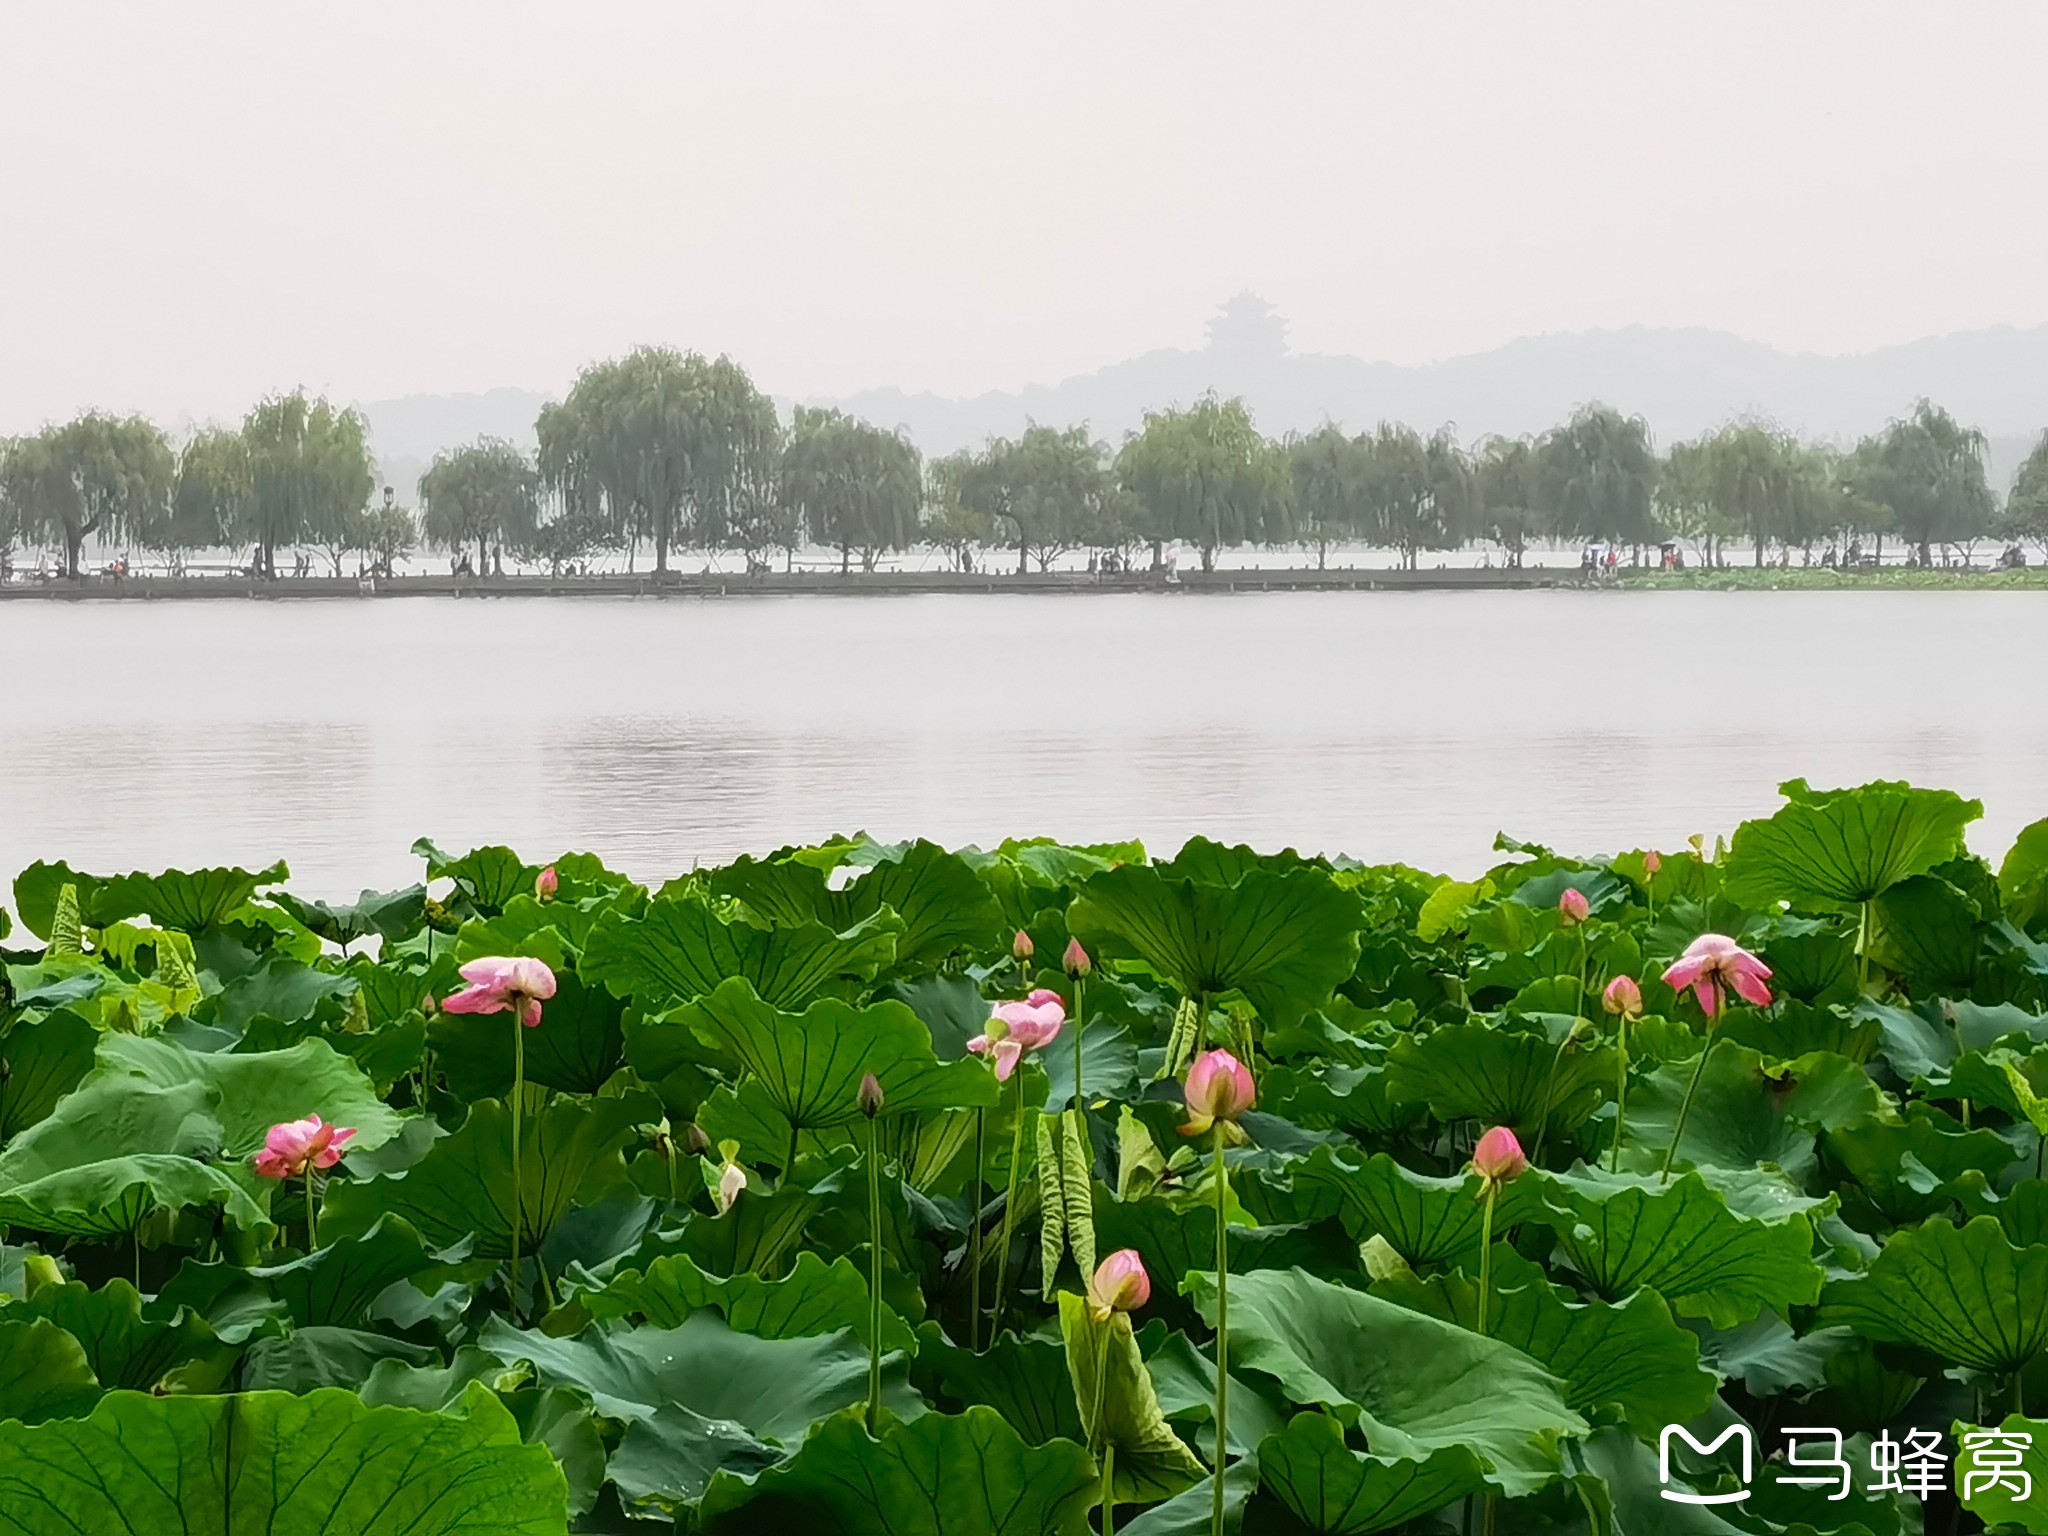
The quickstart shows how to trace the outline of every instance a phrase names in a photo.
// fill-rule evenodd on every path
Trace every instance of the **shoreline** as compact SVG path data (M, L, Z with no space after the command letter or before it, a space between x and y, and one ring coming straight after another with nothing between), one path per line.
M519 597L704 598L807 595L850 597L947 594L1067 594L1593 590L1664 591L2048 590L2048 566L1986 572L1892 568L1869 571L1744 566L1708 571L1621 571L1604 580L1589 580L1573 567L1458 567L1408 571L1383 568L1281 568L1181 572L1174 582L1148 572L1104 577L1082 573L838 572L603 574L584 576L519 575L480 577L421 575L378 578L315 576L260 579L237 576L89 578L0 584L0 601L187 601L426 597L511 598Z

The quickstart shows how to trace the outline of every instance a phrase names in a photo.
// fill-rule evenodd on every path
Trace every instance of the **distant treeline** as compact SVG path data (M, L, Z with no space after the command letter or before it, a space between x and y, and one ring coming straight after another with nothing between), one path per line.
M1986 479L1983 437L1928 401L1846 452L1807 443L1767 423L1739 421L1659 453L1647 422L1595 404L1535 438L1490 437L1474 444L1389 423L1354 436L1334 426L1277 440L1260 433L1240 399L1210 399L1153 414L1114 448L1080 428L1033 427L973 451L927 460L899 434L835 411L798 408L788 421L735 362L651 347L585 368L564 400L541 410L535 455L493 438L441 454L416 484L417 515L379 486L362 417L299 391L259 403L237 427L202 430L179 447L148 419L92 413L0 445L0 552L21 540L63 549L70 573L91 536L172 554L224 547L250 550L255 570L274 575L279 549L320 548L339 570L350 555L388 565L416 545L542 560L558 570L606 551L652 546L658 571L676 550L742 551L753 561L820 544L869 569L884 552L927 544L966 566L978 550L1013 550L1020 571L1084 547L1132 561L1171 542L1196 548L1206 570L1222 547L1253 545L1370 545L1397 550L1411 569L1422 552L1491 543L1514 565L1531 544L1595 539L1637 548L1677 539L1711 562L1723 540L1749 544L1759 565L1774 549L1898 538L1926 559L1990 537L2048 547L2048 433L2031 452L2002 507Z

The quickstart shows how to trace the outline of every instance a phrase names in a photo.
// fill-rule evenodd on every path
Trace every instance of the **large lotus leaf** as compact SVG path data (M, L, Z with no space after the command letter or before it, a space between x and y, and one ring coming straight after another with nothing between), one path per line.
M686 1223L672 1250L686 1253L707 1273L733 1276L750 1271L767 1275L780 1269L783 1254L795 1243L826 1201L803 1184L783 1184L771 1191L746 1191L728 1210L713 1217L695 1213Z
M1956 1059L1944 1078L1916 1085L1941 1099L1994 1107L2018 1121L2031 1125L2037 1134L2048 1138L2048 1044L2025 1051L2002 1046L1980 1051L1967 1051Z
M1432 1115L1444 1122L1468 1119L1512 1127L1527 1146L1533 1144L1546 1118L1560 1132L1582 1125L1612 1093L1617 1072L1613 1047L1599 1040L1559 1047L1574 1021L1568 1017L1554 1017L1554 1032L1473 1021L1444 1026L1424 1035L1404 1035L1388 1053L1388 1094L1396 1103L1426 1103Z
M1854 931L1839 931L1839 920L1786 917L1774 924L1768 936L1756 945L1757 951L1773 973L1772 992L1781 998L1814 1005L1853 1002L1859 991L1858 964Z
M1772 1164L1803 1182L1814 1170L1816 1135L1880 1118L1890 1112L1884 1096L1858 1064L1832 1054L1813 1054L1788 1062L1772 1062L1756 1051L1715 1041L1699 1081L1674 1165L1740 1169ZM1650 1173L1662 1168L1698 1058L1673 1061L1633 1080L1629 1099L1625 1165Z
M707 1419L734 1421L762 1440L794 1445L816 1421L849 1404L866 1401L870 1352L849 1332L770 1340L730 1329L714 1311L695 1312L675 1329L596 1324L571 1339L520 1330L493 1316L476 1341L504 1361L527 1361L545 1384L574 1387L588 1393L603 1415L624 1420L648 1418L664 1405L679 1405ZM904 1418L922 1411L923 1404L905 1383L902 1358L890 1355L884 1359L884 1404Z
M1258 1448L1259 1481L1307 1530L1318 1536L1363 1536L1395 1528L1485 1487L1485 1469L1477 1454L1459 1445L1445 1445L1420 1458L1359 1453L1347 1446L1339 1421L1325 1413L1301 1413L1282 1432L1269 1435Z
M1969 1130L1930 1104L1915 1103L1908 1106L1903 1121L1867 1121L1828 1132L1823 1145L1830 1161L1854 1180L1854 1191L1887 1225L1902 1226L1920 1221L1947 1208L1958 1196L1964 1180L1983 1191L2019 1155L2005 1139L1990 1129Z
M1948 792L1883 781L1835 791L1813 790L1801 779L1779 786L1789 802L1769 818L1742 822L1732 840L1722 874L1722 890L1729 899L1762 909L1784 900L1796 906L1860 906L1902 881L1928 872L1961 852L1963 829L1982 814L1982 804Z
M809 861L799 857L742 858L710 875L712 891L738 900L760 920L778 927L817 922L835 934L845 934L881 911L894 912L904 924L896 943L894 965L904 971L933 968L955 952L987 949L1000 929L1000 913L992 896L965 860L923 839L906 845L847 845L848 862L867 865L864 871L834 888L829 860Z
M1125 1027L1107 1022L1088 1022L1081 1033L1083 1101L1088 1104L1135 1099L1139 1092L1138 1049L1136 1041ZM1054 1114L1072 1103L1076 1072L1071 1022L1056 1041L1036 1057L1047 1073L1049 1084L1044 1110Z
M1264 1110L1305 1128L1338 1128L1365 1137L1390 1135L1422 1119L1422 1107L1412 1102L1397 1102L1392 1095L1390 1076L1383 1065L1355 1065L1330 1060L1307 1067L1280 1065L1266 1067L1258 1082L1258 1099Z
M1158 866L1126 865L1090 877L1068 913L1072 933L1099 955L1139 959L1187 996L1241 992L1268 1026L1285 1027L1325 1001L1358 964L1362 911L1357 896L1336 886L1327 873L1309 868L1280 873L1254 869L1233 886L1177 878Z
M391 1139L401 1128L403 1118L380 1099L373 1084L353 1062L316 1038L284 1050L244 1053L198 1053L161 1038L108 1035L99 1046L100 1079L125 1075L163 1091L203 1083L217 1096L213 1112L223 1128L222 1154L238 1160L256 1153L272 1125L318 1113L326 1122L355 1128L350 1149L369 1151Z
M56 1111L12 1140L0 1155L0 1223L61 1235L89 1237L131 1233L151 1211L218 1205L232 1224L245 1230L267 1225L267 1218L251 1192L253 1175L230 1172L215 1162L222 1156L223 1130L215 1116L217 1089L198 1080L160 1089L142 1078L100 1073L60 1102Z
M926 1323L920 1328L916 1366L920 1383L934 1381L945 1396L968 1406L983 1405L995 1410L1031 1446L1062 1438L1078 1441L1084 1438L1079 1406L1075 1401L1062 1344L1042 1335L1005 1333L978 1352L950 1342L936 1323Z
M618 1150L633 1138L635 1125L658 1117L652 1097L636 1093L586 1102L558 1101L522 1118L520 1192L516 1200L512 1173L510 1113L505 1105L487 1099L472 1106L459 1130L434 1142L427 1154L402 1173L334 1184L328 1190L326 1218L337 1232L369 1231L379 1216L388 1214L406 1221L436 1250L473 1236L473 1252L480 1257L502 1258L510 1255L515 1203L522 1217L522 1253L537 1252L573 1205L590 1203L626 1182L625 1166Z
M527 1082L564 1092L594 1095L623 1064L622 1005L602 988L584 982L572 971L557 972L557 994L544 1005L541 1024L524 1032L524 1068ZM511 1012L484 1014L442 1012L435 1013L428 1030L437 1065L455 1094L469 1100L508 1095L514 1082L514 1021Z
M1195 1486L1117 1526L1123 1536L1210 1536L1213 1530L1213 1484L1207 1476ZM1248 1505L1259 1488L1259 1464L1256 1456L1248 1454L1232 1462L1224 1476L1224 1531L1227 1536L1238 1536L1244 1528Z
M1977 974L1986 931L1974 904L1957 888L1935 875L1919 875L1903 881L1883 892L1874 902L1873 957L1903 979L1909 992L1916 996L1961 995L1969 990Z
M1998 886L2005 915L2024 932L2038 937L2048 926L2048 817L2024 827L1998 870Z
M245 1390L275 1390L301 1394L330 1386L357 1389L380 1363L395 1361L417 1367L431 1366L440 1359L437 1349L381 1333L349 1328L319 1326L259 1337L250 1345L241 1366L241 1384Z
M749 1477L783 1460L787 1453L734 1421L709 1417L677 1404L666 1404L647 1417L632 1420L605 1467L605 1475L616 1488L623 1505L636 1511L659 1511L680 1517L701 1498L715 1472Z
M1490 1482L1512 1497L1535 1490L1556 1475L1561 1442L1587 1432L1587 1423L1564 1402L1565 1385L1516 1348L1368 1294L1323 1281L1303 1271L1259 1271L1231 1278L1229 1330L1233 1368L1273 1376L1295 1402L1327 1405L1342 1419L1361 1427L1374 1454L1424 1460L1451 1446L1475 1451ZM1217 1303L1214 1274L1196 1271L1181 1284L1213 1327Z
M271 893L265 898L289 913L311 931L328 941L345 946L375 934L387 940L399 940L421 927L425 921L425 886L418 884L382 893L363 889L354 903L337 903L301 898L282 890Z
M82 1081L94 1066L99 1033L91 1022L66 1007L36 1019L18 1019L0 1040L0 1143L47 1117L60 1099Z
M1486 1335L1523 1351L1564 1382L1567 1405L1590 1416L1603 1409L1616 1409L1639 1432L1654 1436L1666 1423L1689 1422L1707 1407L1716 1390L1715 1376L1701 1368L1698 1337L1674 1321L1662 1296L1641 1290L1621 1304L1576 1304L1544 1278L1542 1272L1502 1244L1496 1251ZM1479 1287L1463 1274L1442 1274L1427 1280L1408 1272L1374 1284L1373 1294L1477 1332Z
M1714 1033L1724 1046L1732 1042L1755 1050L1770 1061L1788 1061L1819 1052L1841 1056L1860 1064L1870 1061L1884 1037L1876 1017L1866 1009L1852 1013L1843 1007L1807 1004L1788 998L1771 1010L1744 1008L1725 1011Z
M638 918L611 911L594 926L581 960L581 970L621 998L631 996L649 1008L694 1000L711 992L727 979L744 976L762 998L783 1009L800 1009L829 984L844 975L868 979L893 960L901 922L891 913L875 912L841 934L812 919L764 929L742 919L723 920L701 894L685 893L655 898Z
M184 1391L215 1391L233 1362L234 1352L197 1313L180 1307L167 1310L161 1302L145 1315L141 1295L125 1280L117 1278L96 1290L76 1282L44 1286L27 1300L6 1302L0 1313L7 1321L42 1319L63 1329L82 1346L92 1375L104 1388L150 1391L175 1376L175 1386Z
M1993 1427L1957 1422L1951 1431L1958 1448L1954 1484L1961 1506L1979 1517L1989 1530L2019 1529L2037 1536L2048 1533L2048 1420L2030 1419L2015 1412Z
M1064 1291L1058 1297L1061 1329L1076 1400L1082 1409L1086 1443L1098 1452L1105 1445L1114 1447L1113 1496L1118 1502L1153 1502L1170 1497L1204 1476L1204 1467L1166 1422L1129 1321L1119 1313L1105 1323L1094 1321L1086 1298Z
M40 1318L17 1319L12 1313L0 1323L0 1419L36 1424L48 1419L72 1417L86 1412L102 1392L81 1343L59 1324ZM0 1488L4 1488L4 1464L0 1464Z
M2048 1342L2048 1309L2041 1304L2048 1291L2048 1246L2015 1246L1992 1217L1978 1217L1958 1228L1941 1219L1894 1233L1865 1274L1830 1283L1822 1299L1821 1323L1846 1325L1876 1341L1917 1346L1949 1362L1987 1372L2010 1373L2034 1359Z
M1213 1202L1208 1199L1173 1201L1158 1195L1119 1202L1098 1185L1094 1203L1097 1249L1104 1253L1132 1247L1140 1253L1150 1275L1175 1276L1192 1269L1215 1267L1216 1225ZM1227 1228L1228 1265L1233 1273L1264 1268L1303 1268L1324 1273L1356 1270L1356 1246L1334 1220L1313 1223L1260 1226L1234 1220Z
M24 869L14 882L15 906L26 928L47 940L61 890L68 883L76 888L81 923L94 929L146 913L162 927L192 932L220 923L245 904L257 889L286 880L289 871L281 861L259 872L225 868L99 877L71 870L67 865L37 862Z
M959 1416L927 1414L910 1423L889 1425L878 1439L867 1436L857 1413L838 1414L819 1425L793 1457L750 1478L726 1472L715 1474L699 1509L706 1536L744 1536L763 1531L817 1532L840 1536L1083 1536L1099 1480L1092 1460L1080 1446L1061 1440L1029 1447L992 1409L974 1406Z
M525 864L514 851L501 845L481 846L459 857L450 857L424 837L414 843L412 853L426 859L429 880L448 878L475 909L488 914L502 911L515 896L533 894L540 867Z
M1161 1330L1149 1324L1138 1337L1148 1373L1162 1412L1169 1422L1191 1426L1193 1439L1206 1448L1213 1448L1216 1375L1213 1351L1200 1348L1184 1332L1172 1331L1156 1344L1151 1341ZM1277 1385L1265 1375L1246 1376L1233 1369L1229 1380L1226 1460L1250 1456L1267 1434L1283 1429L1292 1411ZM1160 1297L1156 1292L1151 1303L1157 1307Z
M1478 1195L1482 1184L1476 1173L1443 1179L1410 1171L1383 1152L1355 1165L1324 1148L1294 1170L1294 1185L1313 1210L1336 1213L1352 1236L1361 1241L1377 1234L1413 1266L1475 1260L1480 1250L1484 1209ZM1497 1232L1530 1220L1546 1219L1528 1181L1506 1185L1496 1205Z
M359 1325L383 1291L400 1281L425 1276L443 1266L427 1251L418 1233L398 1216L382 1216L363 1234L337 1237L310 1254L280 1265L249 1270L250 1277L283 1303L297 1327Z
M1654 1176L1581 1174L1530 1176L1551 1216L1561 1253L1597 1295L1613 1302L1645 1286L1659 1291L1680 1315L1707 1317L1717 1329L1737 1326L1766 1309L1779 1310L1816 1301L1824 1276L1812 1255L1816 1202L1788 1200L1773 1214L1744 1215L1731 1208L1730 1188L1761 1201L1765 1191L1755 1177L1711 1189L1698 1172L1689 1172L1661 1185Z
M602 1289L584 1293L580 1299L592 1316L602 1320L629 1316L660 1328L676 1328L696 1310L708 1307L718 1310L732 1329L770 1339L805 1337L847 1330L866 1343L870 1324L870 1300L866 1280L848 1257L838 1254L828 1265L817 1253L803 1250L785 1275L772 1279L745 1272L722 1276L707 1273L687 1254L664 1255L643 1270L629 1269L615 1275ZM883 1349L913 1351L916 1338L902 1318L885 1304L882 1314Z
M939 1062L926 1027L906 1006L888 1000L860 1009L831 998L817 1000L803 1014L782 1013L758 997L745 979L735 978L673 1016L677 1026L691 1029L707 1045L732 1057L767 1088L781 1115L800 1128L815 1129L849 1124L861 1118L857 1092L864 1075L872 1072L882 1086L888 1113L995 1106L999 1095L992 1075L977 1061Z
M301 1021L332 1022L345 1017L359 985L351 975L323 969L289 957L271 959L227 981L222 990L194 1010L197 1018L239 1036L258 1020L269 1019L292 1025Z
M267 1536L316 1531L332 1536L560 1536L568 1530L564 1478L545 1448L522 1444L516 1422L486 1390L474 1386L454 1412L367 1407L348 1391L157 1397L111 1393L86 1418L36 1426L0 1425L0 1532L8 1536L77 1536L89 1532L179 1532L191 1536Z

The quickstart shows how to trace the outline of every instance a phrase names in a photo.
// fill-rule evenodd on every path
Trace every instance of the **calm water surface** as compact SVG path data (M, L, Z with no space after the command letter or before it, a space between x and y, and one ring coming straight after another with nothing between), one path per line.
M63 857L93 871L288 858L299 889L329 896L416 878L410 843L425 834L451 848L508 840L530 856L587 848L641 878L853 829L960 844L1033 833L1080 841L1137 835L1161 851L1192 833L1468 872L1484 865L1496 830L1588 851L1672 844L1773 808L1777 781L1799 774L1829 784L1893 776L1958 789L1987 803L1972 845L1996 860L2021 825L2048 812L2048 719L2034 669L2048 650L2048 597L2026 593L1533 593L746 598L715 601L505 599L0 605L0 888L30 859Z

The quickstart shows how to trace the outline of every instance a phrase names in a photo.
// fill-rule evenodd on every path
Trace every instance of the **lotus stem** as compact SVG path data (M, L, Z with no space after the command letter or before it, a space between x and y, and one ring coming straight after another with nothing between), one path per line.
M1670 1145L1667 1149L1660 1172L1659 1182L1660 1188L1668 1182L1672 1164L1681 1141L1693 1099L1702 1077L1707 1060L1718 1038L1710 1031L1683 1098Z
M1012 1078L1016 1085L1013 1136L1005 1202L997 1258L998 1269L990 1335L991 1344L999 1336L1003 1312L1009 1253L1014 1231L1014 1222L1022 1148L1023 1114L1023 1080L1020 1069Z
M1482 1249L1477 1307L1477 1332L1484 1337L1487 1333L1491 1283L1491 1238L1499 1184L1489 1178L1485 1188L1482 1228Z
M515 1044L515 1076L511 1104L511 1165L514 1196L510 1246L511 1312L516 1317L519 1311L521 1283L521 1240L523 1225L523 1186L521 1170L524 1069L524 1029L522 1009L516 1006L510 1010Z
M304 1172L304 1192L306 1211L307 1251L310 1256L317 1248L317 1234L316 1207L314 1185L314 1171L310 1160Z
M1093 1411L1087 1426L1091 1449L1100 1441L1100 1462L1101 1468L1100 1501L1103 1512L1103 1533L1107 1536L1113 1531L1113 1468L1114 1446L1103 1425L1103 1409L1106 1392L1106 1380L1109 1366L1110 1330L1116 1326L1116 1320L1114 1316L1108 1325L1097 1325L1092 1329L1097 1341L1097 1382Z
M1101 1496L1102 1518L1102 1536L1114 1536L1114 1518L1113 1477L1114 1449L1113 1442L1105 1442L1102 1460L1102 1489Z
M881 1402L881 1194L878 1122L871 1116L868 1122L868 1171L871 1257L870 1272L869 1346L870 1352L869 1386L866 1425L869 1436L877 1435Z
M971 1352L978 1350L981 1313L981 1289L983 1258L983 1233L982 1220L985 1160L985 1111L977 1107L974 1113L974 1160L969 1189L970 1207L970 1293L969 1344Z
M1533 1164L1539 1163L1551 1120L1555 1083L1562 1056L1569 1047L1577 1030L1577 1017L1555 1051L1545 1083L1539 1126L1528 1160Z
M1227 1453L1228 1368L1227 1347L1227 1203L1228 1185L1225 1158L1225 1121L1219 1120L1214 1128L1213 1177L1215 1188L1217 1239L1217 1281L1215 1447L1213 1471L1212 1536L1224 1536L1224 1475Z
M1859 923L1859 993L1869 995L1871 982L1870 950L1873 933L1874 906L1871 898L1862 901Z
M1078 1115L1084 1107L1082 1081L1083 1059L1082 1025L1085 977L1073 977L1074 1005L1070 1023L1073 1030L1075 1071L1073 1097L1072 1103Z
M1610 1171L1618 1174L1625 1129L1626 1099L1628 1083L1628 1049L1627 1042L1628 1018L1626 1012L1616 1015L1617 1072L1616 1077L1616 1121L1611 1160Z

